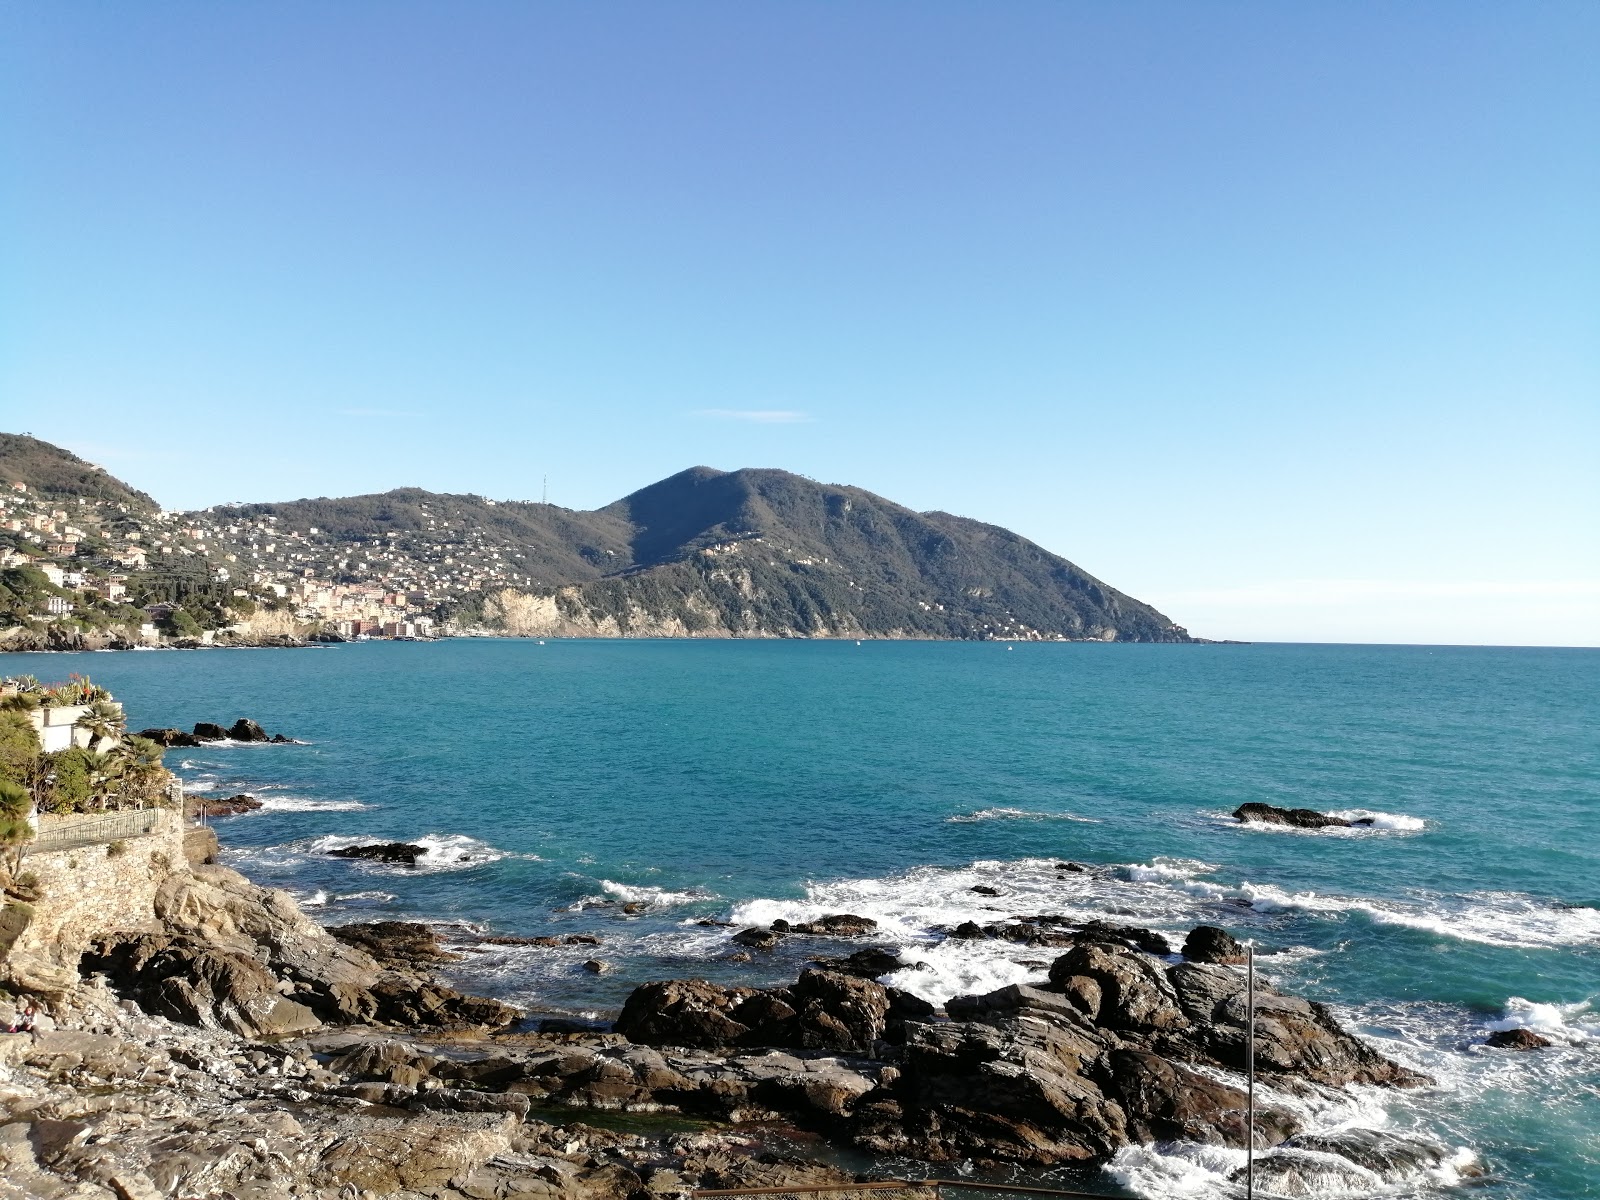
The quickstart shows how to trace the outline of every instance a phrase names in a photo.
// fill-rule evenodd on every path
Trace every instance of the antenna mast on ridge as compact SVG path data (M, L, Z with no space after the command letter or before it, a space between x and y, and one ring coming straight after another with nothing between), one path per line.
M543 477L542 497L541 503L548 505L548 476L546 473Z

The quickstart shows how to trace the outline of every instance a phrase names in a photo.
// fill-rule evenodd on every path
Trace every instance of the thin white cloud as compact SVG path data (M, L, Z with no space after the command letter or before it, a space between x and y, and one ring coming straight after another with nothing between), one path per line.
M813 418L808 413L792 410L745 410L723 409L704 409L696 411L694 415L702 418L739 421L760 424L789 424L810 422Z

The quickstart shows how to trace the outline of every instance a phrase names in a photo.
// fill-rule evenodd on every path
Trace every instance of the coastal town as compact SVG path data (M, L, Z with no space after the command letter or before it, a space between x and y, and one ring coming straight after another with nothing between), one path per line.
M216 510L180 514L112 498L47 494L20 481L0 481L0 567L6 624L89 631L117 628L133 643L150 646L174 643L224 644L268 637L427 639L436 635L452 602L506 576L491 547L487 567L476 564L479 537L441 529L416 544L393 539L357 557L313 526L292 529L275 516L224 515Z

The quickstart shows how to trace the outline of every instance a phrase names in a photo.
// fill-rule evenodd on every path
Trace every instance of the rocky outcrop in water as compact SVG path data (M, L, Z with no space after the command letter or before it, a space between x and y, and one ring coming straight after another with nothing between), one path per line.
M1486 1041L1486 1045L1493 1048L1527 1051L1548 1048L1553 1044L1550 1040L1525 1027L1491 1032Z
M185 795L185 815L189 817L217 817L232 816L259 810L264 806L260 800L248 794L238 794L226 797L216 797L203 793Z
M327 855L334 857L364 860L415 867L418 858L427 854L427 848L416 844L397 842L367 844L328 850Z
M1310 829L1333 827L1371 826L1372 818L1345 819L1304 808L1284 808L1258 802L1252 802L1239 806L1232 815L1237 821L1263 823Z
M763 1046L827 1052L862 1061L850 1069L877 1081L834 1120L834 1130L872 1152L938 1161L972 1159L1033 1165L1105 1160L1126 1144L1179 1139L1238 1146L1245 1135L1243 1092L1208 1072L1242 1070L1245 1050L1244 977L1225 965L1191 962L1173 965L1105 935L1076 943L1052 963L1046 987L1014 985L980 996L958 996L945 1005L949 1021L934 1020L931 1006L868 979L837 971L809 970L787 989L730 988L700 980L648 983L631 994L615 1029L636 1044L727 1050ZM1424 1077L1384 1058L1343 1030L1323 1006L1258 986L1256 1064L1263 1078L1290 1086L1417 1085ZM1294 1114L1265 1104L1258 1113L1256 1135L1270 1146L1300 1131Z

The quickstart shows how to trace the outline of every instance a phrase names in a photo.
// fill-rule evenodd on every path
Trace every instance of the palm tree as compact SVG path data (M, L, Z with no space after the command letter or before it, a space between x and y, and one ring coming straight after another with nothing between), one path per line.
M107 700L96 700L91 703L83 716L76 722L77 726L86 730L90 735L92 748L103 751L113 748L118 743L125 728L125 718L119 706Z
M118 757L111 753L91 749L84 752L90 803L94 803L102 813L110 806L110 801L116 793L122 765Z
M0 865L3 865L7 884L20 872L22 845L34 836L35 831L29 818L33 805L31 795L25 787L8 780L0 780Z
M120 799L135 801L137 808L157 803L171 776L162 764L162 747L148 739L135 736L126 738L111 749L105 756L110 762L118 787Z

